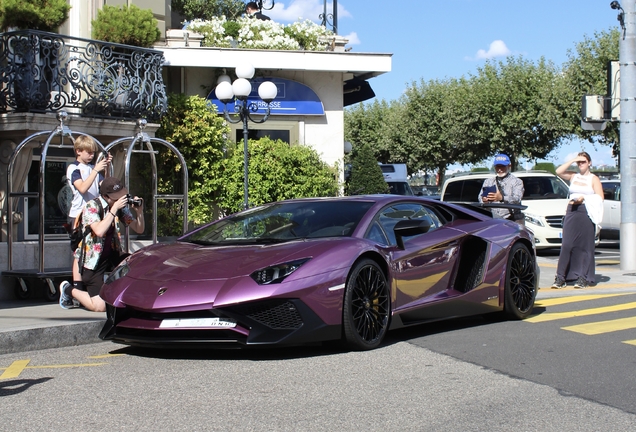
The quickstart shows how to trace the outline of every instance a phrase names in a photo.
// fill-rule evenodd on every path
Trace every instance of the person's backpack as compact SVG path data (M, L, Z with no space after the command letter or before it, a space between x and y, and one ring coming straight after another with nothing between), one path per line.
M70 245L71 249L73 252L78 248L80 244L84 239L91 231L90 226L83 227L82 219L83 211L75 218L71 232L69 233ZM103 220L103 209L101 201L98 197L94 201L96 202L100 216Z

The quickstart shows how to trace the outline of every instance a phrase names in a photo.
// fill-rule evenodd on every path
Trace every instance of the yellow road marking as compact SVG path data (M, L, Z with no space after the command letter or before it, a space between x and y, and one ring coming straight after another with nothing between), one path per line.
M22 360L14 361L9 367L5 369L2 375L0 375L0 379L14 378L18 377L28 364L31 361L27 359L28 360Z
M124 356L124 354L103 354L105 355L100 355L90 356L87 358L96 359L108 358L111 357Z
M627 318L590 323L565 327L563 329L587 335L595 335L612 332L636 328L636 316Z
M636 309L636 301L628 303L610 306L587 309L567 312L543 313L539 315L529 317L525 321L533 323L550 321L569 318L593 315L611 312L628 310L631 309Z
M109 364L107 363L88 363L84 364L69 364L53 365L31 366L24 368L27 369L43 369L54 368L52 369L61 368L69 368L82 367L86 367L101 366Z
M607 298L626 295L632 295L636 293L618 293L616 294L609 294L587 295L581 295L566 297L562 297L547 299L543 299L535 302L535 306L544 307L548 307L588 300L594 300L602 298Z
M623 341L623 343L628 344L635 345L636 347L636 340L626 340L628 341Z
M0 370L5 369L1 376L0 374L0 379L16 378L26 369L48 369L67 368L86 367L103 366L109 363L95 363L73 364L46 365L38 366L27 366L31 360L20 360L18 361L14 361L9 367L5 368L0 368Z
M622 288L629 288L634 286L634 284L628 283L617 284L613 284L601 283L589 288L597 289L601 289ZM570 291L575 290L579 293L581 291L573 286L569 286L555 291ZM547 286L545 287L540 287L539 290L552 290L551 286Z
M605 259L603 260L598 260L594 263L597 265L619 265L621 260ZM542 262L538 264L541 268L545 267L548 268L557 268L557 264L545 262Z

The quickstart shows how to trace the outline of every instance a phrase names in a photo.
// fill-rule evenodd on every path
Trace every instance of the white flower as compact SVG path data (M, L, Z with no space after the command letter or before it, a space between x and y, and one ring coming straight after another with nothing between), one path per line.
M203 46L214 47L224 47L237 46L241 48L260 49L293 50L303 49L308 50L325 50L328 44L326 36L332 36L333 32L309 20L300 20L287 26L268 20L261 20L244 17L238 18L233 25L223 16L206 21L196 19L187 24L186 29L199 33L204 36ZM238 35L234 38L226 33L226 28L232 28L234 32L238 23Z

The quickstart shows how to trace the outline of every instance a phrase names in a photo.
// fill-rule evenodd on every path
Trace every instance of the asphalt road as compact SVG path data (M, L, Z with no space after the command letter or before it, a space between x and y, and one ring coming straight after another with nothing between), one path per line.
M636 293L614 294L580 295L563 298L551 298L538 301L537 315L525 321L489 323L480 318L475 318L453 322L451 326L439 323L433 328L428 328L425 335L417 335L413 328L401 336L420 347L517 378L547 385L558 390L561 394L586 399L618 408L636 414Z
M333 347L309 347L247 351L155 351L123 347L108 342L64 348L0 355L0 431L165 431L295 431L300 430L323 431L458 431L576 431L631 430L636 422L636 306L636 294L630 290L597 291L559 297L545 296L537 301L536 315L522 322L497 322L479 317L435 323L391 332L382 348L369 352L342 352ZM618 248L597 249L597 260L612 260ZM539 254L556 262L559 254Z
M232 431L361 431L406 431L508 431L512 430L571 431L632 430L636 420L636 345L636 330L615 331L598 335L581 334L563 327L630 317L636 292L624 295L583 300L578 295L575 302L549 305L549 314L576 312L574 317L549 315L539 307L536 322L490 322L482 318L465 319L416 327L392 332L383 347L371 352L343 352L327 347L245 351L149 351L105 343L4 355L0 356L0 430L15 431L187 430ZM584 311L600 307L613 309L594 315Z

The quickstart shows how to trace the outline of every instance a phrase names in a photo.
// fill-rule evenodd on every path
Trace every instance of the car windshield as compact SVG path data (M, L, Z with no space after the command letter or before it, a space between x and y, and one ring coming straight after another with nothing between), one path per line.
M267 244L307 238L342 237L350 236L363 216L373 204L373 202L359 201L326 201L308 201L286 202L263 206L248 210L203 227L185 235L179 241L208 245L217 244Z
M567 185L562 180L555 176L541 176L531 177L530 176L521 178L524 184L524 193L522 201L531 200L558 199L564 199L568 197L569 190Z

